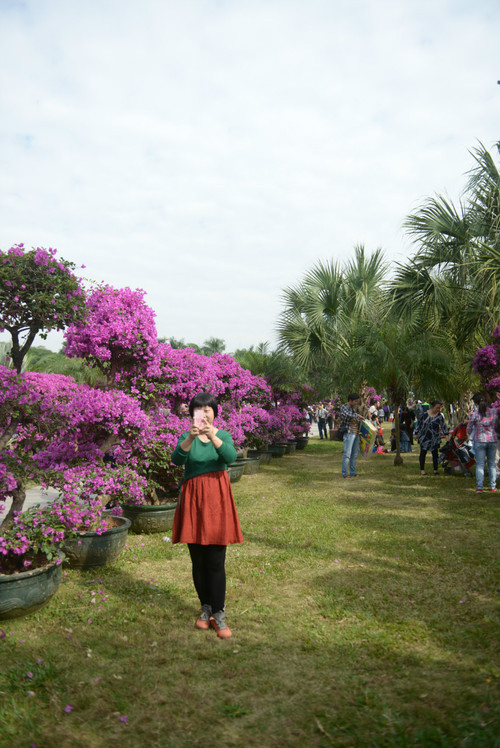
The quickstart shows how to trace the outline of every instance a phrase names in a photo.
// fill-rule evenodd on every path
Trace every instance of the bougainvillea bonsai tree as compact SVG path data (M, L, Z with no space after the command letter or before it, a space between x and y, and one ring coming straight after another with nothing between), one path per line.
M97 367L105 376L108 387L128 388L136 395L141 394L138 385L145 373L145 368L151 368L158 345L156 329L154 319L155 313L144 301L144 290L116 289L109 285L105 285L92 290L87 297L85 317L74 322L66 332L66 356L82 358L92 367Z
M145 455L149 424L147 416L132 397L120 391L104 391L76 383L70 378L62 375L29 373L21 375L0 366L0 462L5 470L0 482L0 501L11 495L13 500L5 522L11 522L15 512L22 511L27 481L33 481L59 487L64 495L68 487L64 478L65 471L72 468L82 479L97 466L104 466L105 455L114 447L120 447L123 463L139 461L141 453ZM99 481L102 476L97 474L93 493L99 493Z
M74 273L75 265L63 259L56 259L57 250L38 248L26 251L23 244L13 246L6 252L0 250L0 332L7 331L11 334L12 344L10 353L16 372L21 373L23 360L38 333L43 339L50 330L63 330L70 324L83 318L85 309L85 298L79 280Z

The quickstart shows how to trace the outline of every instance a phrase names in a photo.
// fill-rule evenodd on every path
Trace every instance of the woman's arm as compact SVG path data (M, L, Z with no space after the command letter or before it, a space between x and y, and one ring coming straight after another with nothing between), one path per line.
M172 462L176 465L181 466L186 463L192 444L199 432L199 428L193 425L188 433L184 438L184 434L181 435L171 457Z
M230 435L226 433L223 440L218 436L217 431L212 425L201 428L200 433L205 433L212 443L220 457L229 465L236 461L237 453Z

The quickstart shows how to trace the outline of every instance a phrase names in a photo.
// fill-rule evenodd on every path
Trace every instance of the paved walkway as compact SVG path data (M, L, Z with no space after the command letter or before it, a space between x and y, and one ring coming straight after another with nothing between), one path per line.
M57 490L50 488L45 490L40 487L34 487L36 488L31 488L26 491L26 498L23 509L24 511L37 504L45 506L55 499L60 494ZM4 511L0 513L0 522L8 511L11 505L11 499L7 499Z

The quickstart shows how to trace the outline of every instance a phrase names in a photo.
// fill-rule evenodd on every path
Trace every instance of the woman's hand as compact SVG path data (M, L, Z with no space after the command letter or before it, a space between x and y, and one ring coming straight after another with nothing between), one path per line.
M221 446L223 442L217 435L217 429L211 424L210 425L207 421L199 431L200 435L204 435L212 442L213 446L217 449Z
M192 444L197 436L199 435L200 429L193 423L190 428L188 435L180 445L181 449L186 452L190 451Z
M216 434L217 429L205 419L203 426L198 430L198 433L207 437L211 441L213 441Z
M190 428L188 438L192 441L199 435L200 431L199 427L197 426L193 423Z

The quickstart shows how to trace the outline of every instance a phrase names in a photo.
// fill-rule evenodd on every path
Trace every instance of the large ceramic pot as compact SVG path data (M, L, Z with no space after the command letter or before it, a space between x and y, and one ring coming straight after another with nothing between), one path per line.
M287 445L286 454L293 454L296 450L297 445L295 440L289 440Z
M44 566L28 571L7 575L0 575L0 620L15 618L33 613L47 603L57 590L61 582L62 565L54 561Z
M288 445L284 443L273 444L269 445L269 450L274 458L278 457L282 457L286 452Z
M243 474L244 470L244 464L239 464L235 462L232 465L228 466L228 472L231 484L240 480Z
M109 522L114 525L100 535L93 531L80 531L76 538L66 539L62 545L62 549L67 557L64 564L72 568L88 568L105 565L114 562L123 549L131 523L128 518L108 515Z
M304 436L296 438L296 449L299 450L304 450L307 445L310 437Z
M258 459L260 465L265 465L270 463L272 456L270 450L253 450L249 449L247 453L248 457L253 459L254 458Z
M260 461L256 458L248 458L238 457L236 461L237 464L243 464L244 468L244 474L247 475L256 473L260 467Z
M171 503L156 505L132 505L122 504L123 515L131 521L130 531L137 533L146 534L158 533L168 531L172 529L175 512L177 505L177 500Z

